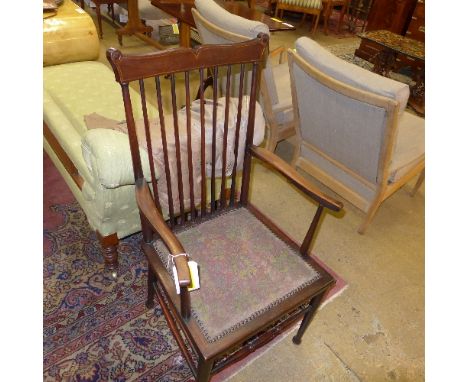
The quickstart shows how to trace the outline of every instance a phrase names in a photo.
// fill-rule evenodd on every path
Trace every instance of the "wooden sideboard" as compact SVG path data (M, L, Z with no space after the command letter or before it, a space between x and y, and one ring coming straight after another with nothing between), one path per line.
M374 0L368 17L367 31L383 29L424 42L425 36L424 29L425 16L425 4L424 0ZM355 55L364 59L368 60L376 55L382 48L375 44L368 41L362 41L359 47L355 52ZM396 60L397 69L404 66L410 66L415 69L420 69L417 62L407 57L399 55Z

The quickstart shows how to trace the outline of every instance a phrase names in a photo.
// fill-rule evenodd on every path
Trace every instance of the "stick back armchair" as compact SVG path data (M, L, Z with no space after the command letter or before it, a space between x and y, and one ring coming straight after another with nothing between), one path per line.
M298 345L325 294L334 284L334 279L309 256L310 246L323 209L340 210L342 205L316 190L290 166L268 151L252 145L255 130L256 96L259 76L268 43L266 34L253 40L236 44L203 46L193 50L184 48L136 56L127 56L112 48L108 50L107 55L122 89L136 184L136 198L141 214L143 237L142 248L149 262L147 308L153 307L156 296L183 355L198 381L208 381L212 375L266 343L302 317L302 323L293 341ZM257 158L288 178L292 183L318 203L318 208L302 245L296 244L248 201L252 156ZM139 88L145 129L138 134L134 119L129 86ZM209 67L214 83L211 99L200 91L198 101L192 97L204 82ZM150 160L151 180L144 177L139 148L144 143L149 158L164 158ZM239 82L239 89L232 89L232 68L240 64L240 76L249 80ZM151 94L156 95L157 121L150 121L147 109L153 106L147 101ZM224 69L223 78L227 78L225 98L218 97L217 85ZM162 82L169 83L170 90L162 92ZM198 273L201 287L193 291L197 278ZM191 268L190 261L197 261L199 268ZM216 178L220 179L220 189L216 190ZM230 93L239 94L239 98L231 97Z

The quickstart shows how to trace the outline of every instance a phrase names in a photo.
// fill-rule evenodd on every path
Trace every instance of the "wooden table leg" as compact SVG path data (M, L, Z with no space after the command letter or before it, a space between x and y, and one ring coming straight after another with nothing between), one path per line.
M383 76L388 77L390 72L394 67L396 60L396 55L394 51L390 49L381 49L377 54L373 56L370 60L374 65L373 72Z
M347 13L349 5L349 0L346 0L342 6L341 9L338 23L337 28L337 34L339 34L341 33L341 29L344 18L345 13Z
M122 35L134 35L149 44L154 46L159 49L163 49L165 48L155 40L147 36L153 31L152 27L143 25L139 16L138 0L128 0L128 21L126 25L116 31L120 45L122 45Z
M190 32L190 26L187 24L181 21L180 23L179 38L180 38L179 43L180 46L189 48L191 47L190 43L191 39Z

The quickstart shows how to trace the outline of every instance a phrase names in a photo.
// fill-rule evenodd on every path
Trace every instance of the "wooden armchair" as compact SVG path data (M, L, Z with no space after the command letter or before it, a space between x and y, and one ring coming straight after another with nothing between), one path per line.
M414 177L420 175L412 193L416 192L424 179L425 159L425 124L423 119L405 111L409 93L408 85L383 77L340 59L311 39L302 36L295 43L295 51L288 50L288 59L290 67L297 140L292 164L308 173L366 213L364 220L358 229L358 233L364 233L380 205L389 197Z
M197 381L208 381L212 375L266 343L302 317L302 323L293 341L298 344L325 294L334 283L334 279L309 256L311 243L320 218L325 208L339 211L342 205L318 191L288 165L269 151L253 146L252 142L258 126L254 126L257 105L256 96L260 69L268 43L268 36L262 35L254 40L237 44L201 46L194 50L184 48L136 56L127 56L112 48L108 50L107 55L122 90L136 183L136 197L141 215L143 238L142 248L149 262L147 307L152 308L156 295L175 338ZM298 246L248 201L251 166L253 156L285 176L297 187L318 203L318 208L303 243ZM140 89L144 126L144 131L138 130L133 115L130 87ZM193 101L192 96L203 82L208 67L214 75L213 97L209 100L202 91L199 100ZM151 179L149 185L143 175L139 144L145 146L150 158L163 158L162 162L150 159ZM198 290L188 291L195 281L194 270L190 270L189 259L198 262L201 286ZM157 100L157 121L150 120L148 97L155 93ZM222 72L227 78L227 93L225 98L218 97L217 85ZM239 88L233 90L231 67L241 65ZM169 210L167 221L163 218L166 202ZM169 90L162 91L165 82L169 82ZM178 99L185 104L185 108L178 108ZM183 85L176 89L176 80ZM240 99L229 95L240 94ZM156 183L156 172L161 175ZM172 276L175 268L178 278Z

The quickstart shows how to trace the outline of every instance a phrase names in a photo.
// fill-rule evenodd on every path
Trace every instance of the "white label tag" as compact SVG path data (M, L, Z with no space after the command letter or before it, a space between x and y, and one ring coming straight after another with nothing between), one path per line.
M180 294L180 289L179 285L178 274L175 266L174 264L172 268L174 279L175 285L177 294Z

